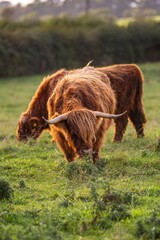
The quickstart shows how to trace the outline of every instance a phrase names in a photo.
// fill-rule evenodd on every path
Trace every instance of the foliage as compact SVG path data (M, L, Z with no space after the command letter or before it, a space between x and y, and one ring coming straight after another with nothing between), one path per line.
M95 65L101 66L115 63L159 61L160 59L160 49L159 45L160 39L160 23L155 21L149 20L132 21L126 26L117 25L114 21L105 20L96 16L88 15L75 18L60 17L62 18L49 19L45 21L12 22L1 21L0 24L1 31L0 32L0 77L6 77L28 75L38 74L46 72L51 72L60 68L75 68L85 66L91 59Z
M104 0L85 0L81 1L77 0L46 0L44 1L40 0L36 0L24 7L19 4L10 8L14 12L14 16L13 20L19 20L26 19L30 16L35 15L36 19L45 18L49 16L58 16L62 15L71 16L78 16L85 12L86 14L104 9L106 11L107 11L109 16L113 15L117 17L122 17L127 11L130 16L134 14L135 10L142 12L142 16L145 11L146 11L148 15L156 11L158 15L160 12L160 5L159 1L155 0L149 1L151 0L123 0L119 1L109 0L108 1ZM3 18L6 16L11 17L9 16L13 15L2 13L7 9L2 7L6 5L11 6L8 2L2 3L1 9L2 8L0 17Z
M156 147L156 151L159 152L160 152L160 139L158 139Z
M139 220L136 225L136 235L139 237L144 237L142 238L147 240L151 239L156 240L156 239L160 239L160 206L157 207L157 208L153 210L153 211L148 218L146 218L143 220Z
M8 182L2 179L1 181L0 179L0 200L7 199L11 199L13 196L13 190Z

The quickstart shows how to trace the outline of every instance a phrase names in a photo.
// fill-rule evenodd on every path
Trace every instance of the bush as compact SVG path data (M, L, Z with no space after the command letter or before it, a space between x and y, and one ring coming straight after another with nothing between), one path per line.
M3 180L0 180L0 200L7 199L7 200L12 198L13 194L13 190L10 186L10 185L7 181Z
M139 220L136 224L136 230L135 228L136 234L136 236L139 238L143 237L143 239L150 240L150 239L157 240L155 239L160 239L160 206L159 206L150 214L152 215L143 220Z
M145 20L140 22L132 22L126 27L118 26L113 22L109 22L96 18L82 16L78 18L67 18L67 17L52 19L42 22L28 22L14 23L0 22L1 31L0 34L0 77L5 77L25 75L30 75L53 71L62 68L72 68L83 67L91 60L93 60L93 64L100 66L118 63L143 62L160 60L160 23Z

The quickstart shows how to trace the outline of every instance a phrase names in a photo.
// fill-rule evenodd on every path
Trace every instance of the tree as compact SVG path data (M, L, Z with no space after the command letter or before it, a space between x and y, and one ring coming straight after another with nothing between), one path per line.
M1 16L3 20L7 20L8 21L13 20L14 16L14 8L12 7L6 7L8 8L4 8L1 13Z
M85 0L85 9L86 15L89 11L90 7L90 0Z

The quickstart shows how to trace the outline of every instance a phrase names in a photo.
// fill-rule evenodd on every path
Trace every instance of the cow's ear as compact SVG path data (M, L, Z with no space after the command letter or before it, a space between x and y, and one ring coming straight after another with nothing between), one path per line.
M40 119L36 117L32 117L31 119L30 117L29 124L31 128L37 128L38 125L39 127L40 123Z

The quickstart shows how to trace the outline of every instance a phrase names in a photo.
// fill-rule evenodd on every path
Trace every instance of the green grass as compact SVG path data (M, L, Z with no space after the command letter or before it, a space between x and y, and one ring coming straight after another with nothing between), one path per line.
M145 128L146 137L137 141L135 131L130 123L125 134L123 142L118 144L112 143L114 128L112 126L107 135L101 154L102 160L95 165L89 159L77 160L69 165L55 144L51 143L51 137L47 131L37 142L31 141L24 145L16 142L15 134L18 120L21 113L26 110L28 104L43 76L17 78L0 80L0 184L0 240L13 239L28 240L69 239L73 239L77 240L82 239L89 240L106 239L131 240L140 239L145 240L154 239L160 239L160 145L158 141L160 137L160 113L159 109L160 73L160 63L149 63L140 65L145 77L144 92L144 102L145 110L148 121ZM4 195L1 199L3 189Z
M129 24L135 21L135 19L131 17L126 17L128 18L121 18L116 21L116 22L118 26L122 26L127 27L128 25ZM147 18L143 18L143 15L141 20L139 16L139 21L146 19L147 21L147 19L152 21L159 22L160 22L160 16L158 15L157 16L147 17L149 18L145 17Z

